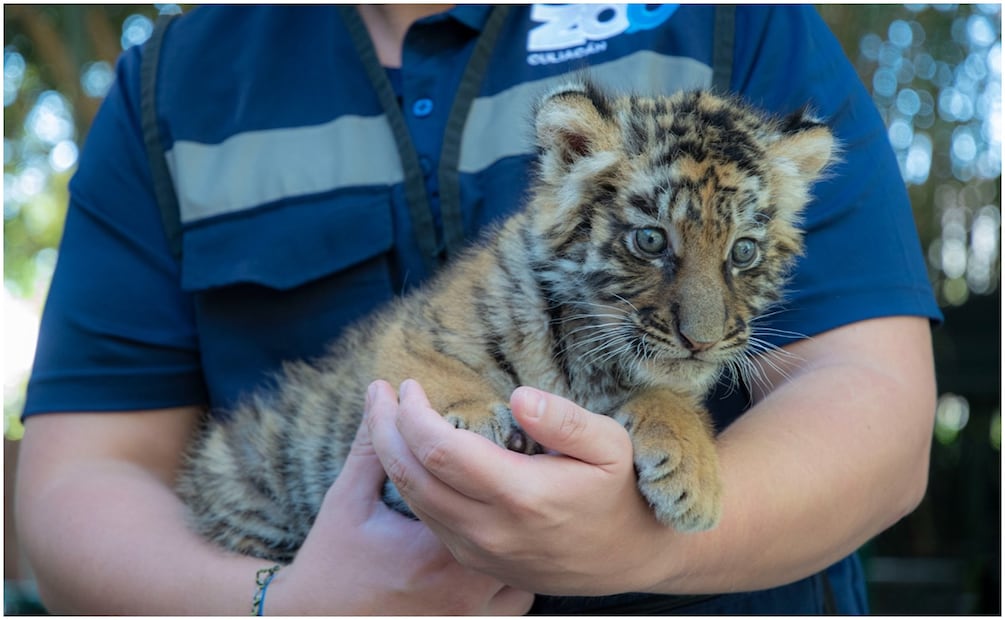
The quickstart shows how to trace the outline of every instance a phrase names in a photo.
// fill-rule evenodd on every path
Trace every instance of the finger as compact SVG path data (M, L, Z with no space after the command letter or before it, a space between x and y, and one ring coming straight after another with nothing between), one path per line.
M486 611L487 615L522 616L526 614L532 606L534 601L535 595L532 593L517 589L507 586L503 586L490 601Z
M426 508L438 506L450 506L459 511L464 511L472 500L455 491L426 469L412 447L400 433L396 421L400 418L399 411L408 407L421 410L451 430L455 430L430 408L420 388L407 399L403 396L400 407L391 387L383 382L379 382L373 394L367 418L374 447L384 470L417 515L425 521Z
M501 490L511 487L520 477L520 467L529 457L506 450L481 435L455 428L430 407L421 386L416 381L407 381L402 384L400 412L396 420L402 438L417 460L428 473L456 492L478 502L487 502Z
M359 426L343 466L333 486L347 501L362 502L373 502L378 499L386 476L382 465L374 449L368 425L364 420ZM372 387L366 398L366 410L370 408Z
M591 464L603 467L623 464L625 454L631 454L631 444L629 436L623 427L610 417L589 412L568 400L541 390L525 386L516 389L511 396L510 404L515 420L534 440L552 450Z

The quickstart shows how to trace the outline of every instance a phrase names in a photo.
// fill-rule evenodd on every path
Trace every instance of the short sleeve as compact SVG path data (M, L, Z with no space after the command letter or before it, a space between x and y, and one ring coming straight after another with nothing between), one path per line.
M929 282L907 192L883 124L869 96L836 40L812 7L778 6L738 9L733 88L751 102L779 114L789 114L807 105L832 128L841 146L840 159L814 188L814 197L803 215L807 249L795 267L782 307L770 319L773 328L789 335L765 338L780 346L791 341L794 335L809 336L856 321L885 316L910 315L942 319Z
M179 287L179 267L169 250L153 195L139 116L139 46L126 51L118 63L116 81L95 119L83 149L78 169L70 183L70 202L54 276L43 313L40 335L26 400L25 415L44 412L137 410L205 403L206 393L200 366L192 301Z

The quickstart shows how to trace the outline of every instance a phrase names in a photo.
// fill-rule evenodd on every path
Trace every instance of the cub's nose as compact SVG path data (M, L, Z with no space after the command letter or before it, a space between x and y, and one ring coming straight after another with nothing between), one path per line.
M715 340L709 341L704 341L694 336L688 334L683 331L680 331L680 336L683 344L687 349L693 353L701 353L713 347L719 341Z
M677 313L677 319L675 323L677 334L682 345L693 354L697 354L709 350L718 344L724 338L724 328L722 322L709 316L705 313L688 314L682 310Z

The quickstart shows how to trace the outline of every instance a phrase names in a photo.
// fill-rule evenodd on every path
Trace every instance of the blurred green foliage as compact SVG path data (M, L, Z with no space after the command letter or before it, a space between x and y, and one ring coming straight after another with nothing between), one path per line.
M6 438L18 439L22 431L18 418L23 401L24 382L31 360L38 317L55 264L68 200L67 184L75 168L77 155L102 98L112 80L115 60L125 46L141 43L149 34L153 21L161 10L172 10L173 5L117 5L113 6L57 5L14 5L4 7L4 284L3 301L5 339L4 372L4 429Z
M928 261L930 278L947 316L946 325L934 333L941 394L933 438L932 471L928 498L915 513L875 540L867 551L876 558L870 570L874 611L881 613L1000 613L1000 479L1001 420L1000 373L1001 5L954 5L821 5L819 11L838 37L883 116L911 196L919 232ZM114 75L114 60L123 48L144 42L159 11L177 11L177 5L5 5L4 24L4 222L5 436L19 438L18 418L40 310L55 263L67 201L66 186L94 114ZM915 558L916 578L910 579L883 558Z

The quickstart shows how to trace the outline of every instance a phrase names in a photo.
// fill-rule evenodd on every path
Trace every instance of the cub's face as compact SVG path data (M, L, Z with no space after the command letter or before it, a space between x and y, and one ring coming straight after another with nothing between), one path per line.
M553 256L556 286L562 300L578 306L579 323L570 338L588 362L614 362L665 383L668 377L686 384L709 382L722 364L741 356L750 348L752 323L780 298L787 269L802 247L797 221L812 184L832 157L833 138L825 126L801 114L784 121L767 118L738 103L703 93L688 93L660 99L627 98L607 100L588 85L557 92L542 103L536 118L542 154L540 180L533 214Z

